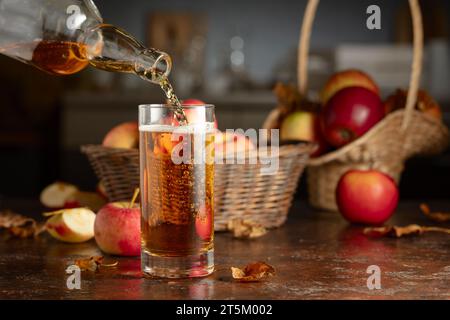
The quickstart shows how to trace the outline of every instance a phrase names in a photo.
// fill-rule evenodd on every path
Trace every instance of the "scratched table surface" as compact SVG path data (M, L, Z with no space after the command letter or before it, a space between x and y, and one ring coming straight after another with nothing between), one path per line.
M256 240L237 240L227 233L218 233L215 242L215 254L217 269L214 274L206 278L173 280L163 279L150 279L141 276L139 258L122 258L105 256L107 262L118 261L117 268L105 268L96 273L81 272L81 290L69 290L66 285L67 279L66 268L77 258L101 254L93 240L82 244L64 244L45 235L36 240L6 239L4 235L0 235L0 299L450 299L450 235L431 233L416 237L396 239L390 238L375 239L364 236L361 227L349 225L336 213L313 210L302 202L296 200L285 225ZM232 280L230 266L242 266L255 261L264 261L276 268L276 275L267 281L259 283L239 283ZM422 225L436 225L420 213L417 202L401 202L395 215L388 223L398 225L414 223ZM3 201L2 207L6 206L29 215L41 209L31 201ZM367 268L373 264L380 268L381 289L369 290L367 286ZM450 202L430 203L436 209L450 209Z

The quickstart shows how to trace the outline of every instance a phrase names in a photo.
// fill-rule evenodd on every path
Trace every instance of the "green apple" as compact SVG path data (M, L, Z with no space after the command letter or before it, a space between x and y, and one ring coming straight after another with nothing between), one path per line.
M281 125L280 132L280 137L282 141L297 140L314 141L315 137L315 115L310 112L300 111L296 111L287 116L283 121Z

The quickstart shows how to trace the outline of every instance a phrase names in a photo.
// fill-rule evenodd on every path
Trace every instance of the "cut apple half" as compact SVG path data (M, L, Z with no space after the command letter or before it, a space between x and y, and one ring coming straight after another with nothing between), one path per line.
M77 191L71 195L67 200L63 208L73 208L86 207L96 212L107 202L105 198L100 195L96 192Z
M73 209L65 209L44 214L46 216L50 216L46 223L46 228L50 235L59 240L64 242L77 243L88 241L94 237L94 224L96 216L94 212L86 208L75 208Z
M40 200L43 205L49 208L57 209L59 208L63 208L68 200L72 198L78 191L78 188L74 185L62 182L56 182L46 187L41 193L40 196Z

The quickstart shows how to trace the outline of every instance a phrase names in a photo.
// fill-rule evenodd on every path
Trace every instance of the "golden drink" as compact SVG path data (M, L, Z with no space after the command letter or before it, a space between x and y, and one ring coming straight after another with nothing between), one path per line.
M140 125L141 194L142 218L141 222L142 258L143 269L146 274L168 277L183 277L204 276L210 274L213 270L214 210L214 133L211 122L201 126L190 125L184 126L162 125ZM176 118L169 117L173 123Z

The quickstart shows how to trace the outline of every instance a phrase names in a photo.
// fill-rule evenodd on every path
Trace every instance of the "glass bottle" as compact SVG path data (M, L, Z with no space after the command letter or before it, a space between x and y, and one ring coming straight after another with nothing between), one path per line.
M94 3L90 0L0 0L0 53L36 67L51 74L64 75L73 74L80 71L89 65L107 71L133 73L148 81L159 83L162 77L167 77L171 70L171 58L166 53L150 48L146 48L130 35L117 27L103 23L103 19Z

